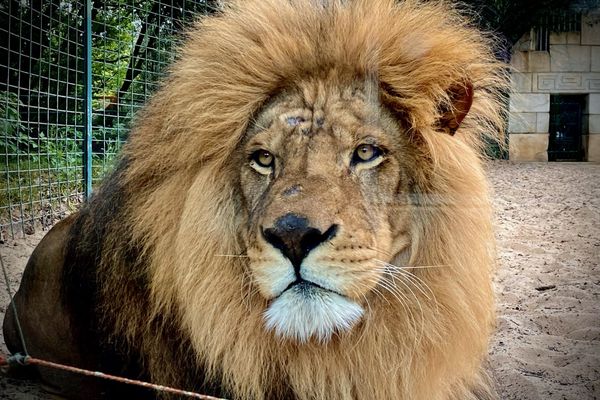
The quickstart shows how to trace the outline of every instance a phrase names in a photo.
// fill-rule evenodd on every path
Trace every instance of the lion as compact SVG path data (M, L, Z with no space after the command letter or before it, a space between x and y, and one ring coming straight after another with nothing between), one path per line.
M56 225L41 242L30 259L14 302L19 314L28 350L32 356L222 397L241 400L292 399L462 400L495 398L493 384L484 369L488 343L495 322L491 277L495 257L490 205L483 163L483 143L502 137L505 67L493 58L490 38L476 30L456 8L442 2L378 0L254 0L228 2L218 14L201 19L189 32L163 85L138 116L117 166L81 210ZM60 395L70 398L156 398L156 393L39 368L41 379ZM10 307L3 328L11 352L23 351Z

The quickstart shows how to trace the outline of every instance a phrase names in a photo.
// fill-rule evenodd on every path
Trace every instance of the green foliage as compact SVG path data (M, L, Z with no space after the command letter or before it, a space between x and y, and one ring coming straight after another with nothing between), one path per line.
M26 129L21 120L19 112L19 107L23 105L16 94L8 92L0 92L0 132L4 137L2 142L0 142L0 151L4 154L16 154L20 147L29 147L29 137L25 134Z
M92 47L93 106L95 110L104 108L104 102L105 98L116 95L125 78L135 42L135 38L139 31L139 20L135 20L131 10L125 7L107 5L98 11L92 27L94 33Z
M83 135L81 131L71 127L57 127L53 126L49 128L47 136L40 132L39 139L39 153L32 157L47 157L48 166L52 168L69 168L75 166L82 165L82 151Z
M9 30L8 34L0 36L0 138L0 216L0 230L17 219L34 219L60 204L81 202L83 192L84 140L84 78L85 54L83 45L84 2L73 0L57 0L37 1L6 0L0 8L0 25ZM92 175L96 182L111 168L122 143L127 137L131 120L135 112L152 93L174 55L172 50L178 32L195 13L214 9L215 0L173 0L166 2L155 0L107 0L93 2L91 63L92 81Z

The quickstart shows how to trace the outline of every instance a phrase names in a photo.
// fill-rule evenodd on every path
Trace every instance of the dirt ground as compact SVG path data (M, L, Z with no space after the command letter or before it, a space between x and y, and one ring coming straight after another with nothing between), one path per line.
M501 399L528 400L585 400L600 399L600 165L585 163L550 163L514 164L506 162L492 162L488 168L493 189L496 214L498 246L498 270L495 279L498 315L498 329L490 347L490 367L496 380ZM9 271L10 284L15 291L28 256L45 232L37 232L32 235L0 244L0 251ZM0 376L0 399L35 400L49 398L35 383L10 379ZM4 313L8 302L3 278L0 278L0 318ZM0 339L0 354L7 354L4 342Z

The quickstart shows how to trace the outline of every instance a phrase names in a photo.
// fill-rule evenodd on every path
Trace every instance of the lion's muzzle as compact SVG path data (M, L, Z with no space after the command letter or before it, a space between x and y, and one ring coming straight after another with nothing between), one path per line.
M303 215L292 213L287 213L280 217L268 228L259 228L266 246L271 249L269 261L263 263L262 273L258 273L260 281L270 282L271 291L267 296L272 300L264 315L267 329L274 330L278 336L303 342L313 338L320 341L327 341L335 333L349 330L363 316L363 310L360 305L340 292L334 282L330 282L327 277L315 272L315 268L325 273L326 265L315 265L314 261L310 261L313 254L324 247L330 247L340 228L338 224L332 224L323 231L311 225L309 219Z
M301 279L301 273L300 269L302 261L308 254L312 250L322 243L329 241L336 235L338 228L338 224L332 224L324 233L310 226L307 218L292 213L288 213L277 220L272 228L262 229L262 233L265 240L273 246L281 251L285 257L289 259L293 266L298 279Z

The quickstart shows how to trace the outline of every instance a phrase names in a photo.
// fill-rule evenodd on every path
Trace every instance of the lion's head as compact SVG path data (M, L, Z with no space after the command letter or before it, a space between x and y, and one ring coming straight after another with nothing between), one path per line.
M453 9L441 3L385 0L367 1L233 1L220 15L202 20L190 34L165 84L140 116L124 152L125 161L118 173L124 207L113 224L115 232L125 231L145 262L143 271L151 294L150 321L169 319L189 342L195 359L208 378L237 398L262 398L292 393L297 398L466 399L482 387L480 369L493 319L490 272L493 261L493 239L486 185L480 158L482 139L497 137L502 125L499 96L505 85L501 64L492 57L488 42ZM119 303L115 325L130 342L143 341L148 358L168 358L149 325L140 322L138 304ZM113 232L103 264L117 287L131 255ZM167 383L177 378L178 370L164 371L164 363L149 363L152 377Z
M305 341L313 337L324 342L335 333L349 331L361 318L368 299L374 289L387 287L381 283L394 274L392 261L410 246L409 224L411 179L408 171L416 149L407 139L405 130L389 111L380 105L375 82L338 82L334 84L309 80L287 89L272 99L260 110L242 139L235 161L239 167L239 183L247 220L242 229L252 277L260 293L269 303L265 313L266 327L287 338Z

